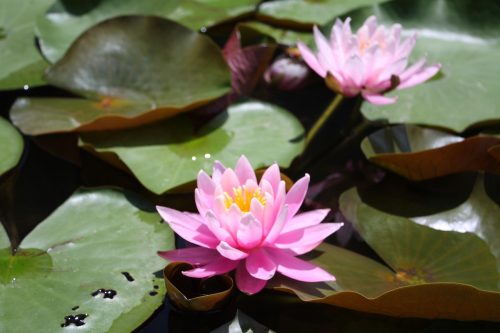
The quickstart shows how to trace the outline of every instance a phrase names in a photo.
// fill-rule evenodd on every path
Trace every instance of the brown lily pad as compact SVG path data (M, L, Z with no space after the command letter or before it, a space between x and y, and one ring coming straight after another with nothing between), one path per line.
M207 279L196 279L188 277L182 274L182 271L188 270L194 268L191 264L180 262L173 262L165 267L164 272L165 283L167 290L167 295L173 304L179 308L186 311L203 312L218 310L222 308L229 300L234 288L234 283L232 278L226 275L215 276Z
M363 140L361 147L366 157L371 161L385 168L414 181L424 180L462 172L475 171L485 171L495 173L500 173L500 160L493 157L498 153L500 145L500 138L493 136L481 135L465 138L437 130L410 125L398 125L382 129L372 134Z

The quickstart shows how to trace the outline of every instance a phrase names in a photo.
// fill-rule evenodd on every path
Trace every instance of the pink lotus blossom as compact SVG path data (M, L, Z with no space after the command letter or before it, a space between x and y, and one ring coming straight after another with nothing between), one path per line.
M409 57L416 43L416 33L402 42L401 37L401 24L395 24L389 29L382 25L378 26L376 16L370 16L354 35L351 30L349 17L343 22L338 19L332 28L329 42L315 26L314 31L315 42L318 50L316 56L304 43L299 43L298 47L304 60L317 74L326 79L330 88L347 97L351 97L361 94L364 99L373 104L382 105L394 103L398 98L383 96L383 94L394 89L405 89L422 83L434 76L439 71L441 64L426 66L426 59L422 58L414 64L407 68Z
M320 244L325 238L340 228L343 223L320 223L328 213L328 208L297 214L306 194L310 178L307 174L295 183L287 193L285 189L285 183L281 178L278 165L273 164L264 173L259 183L252 167L245 156L241 156L234 170L225 167L219 162L215 162L211 178L203 170L198 174L195 198L199 214L178 211L173 209L158 206L157 210L163 218L179 236L198 246L158 253L169 261L183 261L196 265L194 269L182 272L184 275L195 278L205 278L229 272L236 269L236 284L241 291L251 294L260 291L277 272L293 279L308 282L330 281L335 279L332 275L320 268L296 257L310 251Z

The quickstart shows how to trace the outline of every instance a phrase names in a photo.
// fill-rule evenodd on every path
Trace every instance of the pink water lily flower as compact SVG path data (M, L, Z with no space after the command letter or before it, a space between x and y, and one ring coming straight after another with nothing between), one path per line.
M344 96L351 97L361 94L364 99L373 104L379 105L392 104L398 98L383 96L383 94L394 89L405 89L422 83L434 76L440 69L440 64L426 66L426 59L422 58L414 64L407 68L409 57L415 45L417 36L414 34L405 40L401 40L401 24L395 24L389 29L382 25L378 26L376 16L370 16L354 35L351 30L349 17L343 22L338 19L332 28L329 41L324 37L317 27L314 27L314 37L318 52L314 54L305 44L299 42L298 47L304 60L317 74L326 79L328 86Z
M220 162L215 162L211 177L201 170L198 175L195 199L199 214L183 212L164 207L156 207L163 218L179 236L198 246L158 253L169 261L183 261L195 265L194 269L182 272L184 275L195 278L205 278L236 270L236 284L241 291L252 294L260 291L277 272L296 280L307 282L332 281L334 277L323 269L296 257L314 249L328 236L340 228L343 223L320 223L328 213L329 209L321 209L297 214L307 191L309 180L308 174L297 181L287 193L277 164L269 166L258 183L254 170L245 156L241 156L234 170L224 167Z

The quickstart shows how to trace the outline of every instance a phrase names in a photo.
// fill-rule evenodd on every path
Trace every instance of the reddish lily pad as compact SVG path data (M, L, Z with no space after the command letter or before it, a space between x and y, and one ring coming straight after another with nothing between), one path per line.
M471 171L484 171L496 173L500 173L500 162L492 156L500 143L500 138L492 136L481 135L468 138L464 138L441 131L408 125L399 125L382 129L370 135L362 141L361 147L366 157L371 161L383 167L407 178L416 181L439 177L450 174Z
M25 133L34 135L57 132L98 130L113 128L123 128L147 123L195 108L227 93L230 88L230 72L219 48L207 37L192 31L173 21L151 16L124 16L102 22L81 35L71 47L63 58L47 71L46 78L51 84L71 91L88 99L65 98L47 99L42 98L22 99L18 100L12 109L11 116L15 124ZM148 59L148 61L140 61L136 59Z

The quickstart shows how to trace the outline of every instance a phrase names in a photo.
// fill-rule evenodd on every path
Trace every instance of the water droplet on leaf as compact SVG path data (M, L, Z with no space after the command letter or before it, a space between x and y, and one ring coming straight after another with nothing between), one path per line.
M91 293L92 296L95 297L101 294L103 295L103 298L113 299L117 294L118 293L114 290L107 290L105 289L101 288Z
M86 314L78 314L76 315L69 315L64 317L65 322L61 324L61 327L66 327L72 325L79 326L77 327L85 325L84 319L88 317L88 315Z

